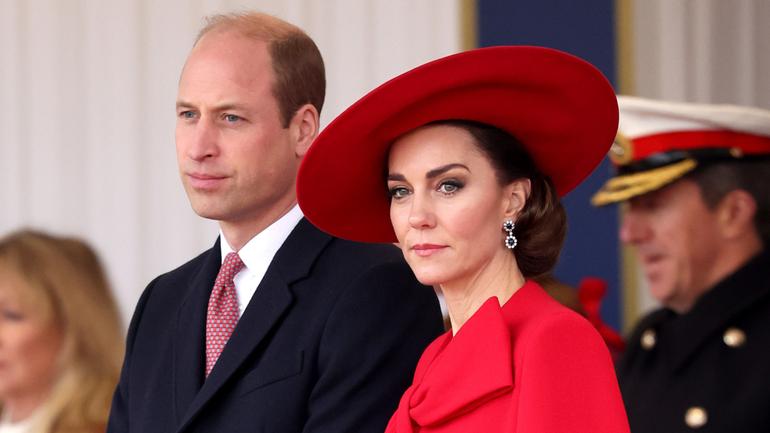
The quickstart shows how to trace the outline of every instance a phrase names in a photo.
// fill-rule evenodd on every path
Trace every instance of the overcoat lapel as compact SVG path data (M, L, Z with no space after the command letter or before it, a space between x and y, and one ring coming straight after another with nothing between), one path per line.
M200 411L228 381L235 379L237 370L259 345L272 328L278 323L293 301L293 296L290 289L291 284L308 275L313 264L331 237L321 232L303 218L277 253L237 325L230 339L224 348L210 375L205 381L182 418L178 432L183 431ZM202 327L205 327L205 309L204 316ZM203 358L200 349L198 357Z
M173 370L172 374L174 390L173 399L174 419L179 422L203 384L203 380L205 345L205 327L208 301L216 277L221 266L221 252L219 239L212 248L208 251L198 271L190 277L189 289L181 304L178 314L172 342Z

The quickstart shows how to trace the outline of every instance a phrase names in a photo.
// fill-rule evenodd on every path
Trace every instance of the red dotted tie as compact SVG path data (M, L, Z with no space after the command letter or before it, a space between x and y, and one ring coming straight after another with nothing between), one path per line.
M235 275L245 266L236 252L231 252L226 257L220 269L210 296L208 305L206 327L206 362L205 373L207 377L210 373L237 324L239 317L238 301L234 281Z

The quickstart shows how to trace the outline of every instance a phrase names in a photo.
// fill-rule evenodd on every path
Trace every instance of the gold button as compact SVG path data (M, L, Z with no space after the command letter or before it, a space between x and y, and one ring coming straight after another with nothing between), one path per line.
M650 350L655 346L656 342L656 332L652 329L647 329L642 333L641 338L641 345L643 349Z
M613 162L617 165L625 165L631 162L633 158L633 145L632 140L622 134L618 133L608 155Z
M699 428L703 426L707 423L708 419L708 415L705 409L697 406L694 406L689 408L686 412L685 417L685 422L689 427L694 429Z
M738 328L734 327L730 327L724 332L723 336L723 340L726 345L730 347L735 348L739 347L745 344L746 340L746 336L745 332Z

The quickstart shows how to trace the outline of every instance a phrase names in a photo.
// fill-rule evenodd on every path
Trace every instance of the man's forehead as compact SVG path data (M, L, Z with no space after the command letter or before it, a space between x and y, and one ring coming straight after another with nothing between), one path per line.
M702 202L702 198L699 185L691 179L685 177L672 182L652 191L632 197L627 200L631 207L653 202L663 204L685 205L689 203L698 203L698 200Z

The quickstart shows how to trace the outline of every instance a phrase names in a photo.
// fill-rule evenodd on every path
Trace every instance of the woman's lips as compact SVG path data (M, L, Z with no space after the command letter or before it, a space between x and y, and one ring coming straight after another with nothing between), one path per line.
M447 245L441 245L422 243L424 244L415 244L412 248L415 254L421 257L427 257L437 253L443 250Z

